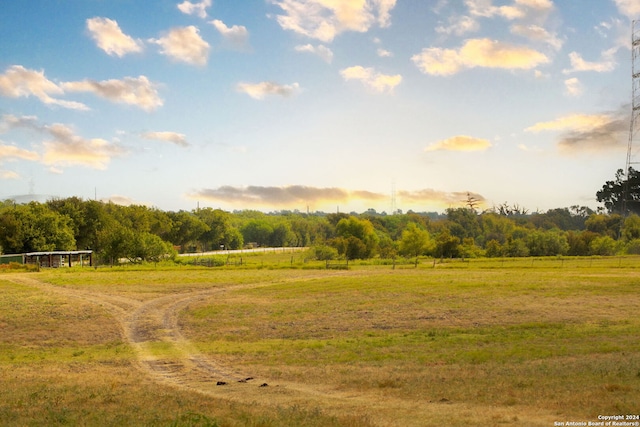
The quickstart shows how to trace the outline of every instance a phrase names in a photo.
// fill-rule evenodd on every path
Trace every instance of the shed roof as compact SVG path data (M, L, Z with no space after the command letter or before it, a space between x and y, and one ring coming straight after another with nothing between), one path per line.
M91 250L80 250L78 251L49 251L35 252L25 253L26 256L38 256L59 255L70 255L91 254L94 252Z

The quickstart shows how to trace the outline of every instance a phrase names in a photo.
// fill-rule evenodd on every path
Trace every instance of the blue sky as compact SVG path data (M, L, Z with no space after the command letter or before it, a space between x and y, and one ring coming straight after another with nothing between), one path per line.
M534 211L576 205L598 206L594 193L625 164L631 100L631 20L640 18L640 3L636 0L439 0L205 0L201 1L65 0L6 1L0 12L0 199L30 194L52 197L78 197L149 205L165 210L191 210L198 205L226 209L361 211L371 208L389 213L394 205L401 210L436 211L462 206L469 193L487 208L507 202Z

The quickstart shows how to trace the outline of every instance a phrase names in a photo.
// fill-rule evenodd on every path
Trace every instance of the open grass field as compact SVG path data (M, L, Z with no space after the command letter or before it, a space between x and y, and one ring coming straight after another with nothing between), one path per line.
M446 426L497 425L548 426L567 421L597 422L599 416L640 414L640 258L478 260L408 266L352 264L349 270L313 269L289 253L273 258L251 257L252 266L212 268L185 266L162 266L48 270L35 273L0 273L0 426L72 425L217 426Z

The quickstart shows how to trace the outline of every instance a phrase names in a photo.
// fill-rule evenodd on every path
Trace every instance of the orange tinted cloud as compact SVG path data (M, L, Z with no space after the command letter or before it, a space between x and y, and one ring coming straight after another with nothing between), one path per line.
M380 73L369 67L366 68L361 66L353 66L341 70L340 73L345 80L359 80L367 87L376 92L382 93L385 92L392 92L395 87L401 83L402 79L402 75L387 75Z
M439 141L426 147L424 151L485 151L493 145L488 140L462 135Z
M438 75L453 75L464 69L477 67L505 69L530 69L549 62L549 58L542 53L528 47L487 39L468 39L458 50L438 48L426 48L411 58L415 65L425 74Z
M259 207L278 208L297 206L320 205L328 205L349 202L383 203L389 200L390 195L362 190L349 190L335 187L323 188L297 185L279 187L251 186L244 187L224 186L213 189L202 189L188 195L189 198L209 201L219 203L226 203L243 208ZM446 192L428 189L413 191L399 191L397 195L404 204L411 205L440 206L463 205L470 195L481 204L485 199L482 195L465 191L457 192Z
M299 34L326 42L330 42L339 34L346 31L366 32L375 24L381 27L386 27L390 25L390 12L395 6L397 0L352 0L348 1L336 0L270 0L282 9L283 14L277 16L277 21L283 29L293 31Z
M628 117L623 110L615 113L607 114L577 114L566 116L547 122L540 122L526 129L527 132L556 131L561 131L557 144L559 150L565 154L572 154L584 152L619 150L625 149L628 141Z

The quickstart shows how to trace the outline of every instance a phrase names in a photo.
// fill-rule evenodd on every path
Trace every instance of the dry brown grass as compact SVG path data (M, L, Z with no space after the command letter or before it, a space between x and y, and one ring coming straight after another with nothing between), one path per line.
M349 271L281 270L215 270L211 269L50 271L36 274L0 276L0 376L0 419L3 425L138 425L311 426L548 425L567 419L595 420L598 414L635 412L640 398L640 277L635 268L533 268L528 267L395 270L368 267ZM257 378L245 385L234 381L239 374ZM216 376L229 382L226 387L215 387ZM25 277L20 285L12 277ZM258 381L270 384L259 389Z
M224 397L217 398L197 390L177 386L170 383L158 383L138 366L137 356L132 347L124 342L119 325L113 315L98 305L76 298L48 292L46 287L42 288L14 283L0 278L0 414L0 425L5 426L79 425L84 426L141 425L152 426L277 426L281 425L332 426L367 425L366 418L349 416L336 418L313 407L265 406L250 402L239 404Z

